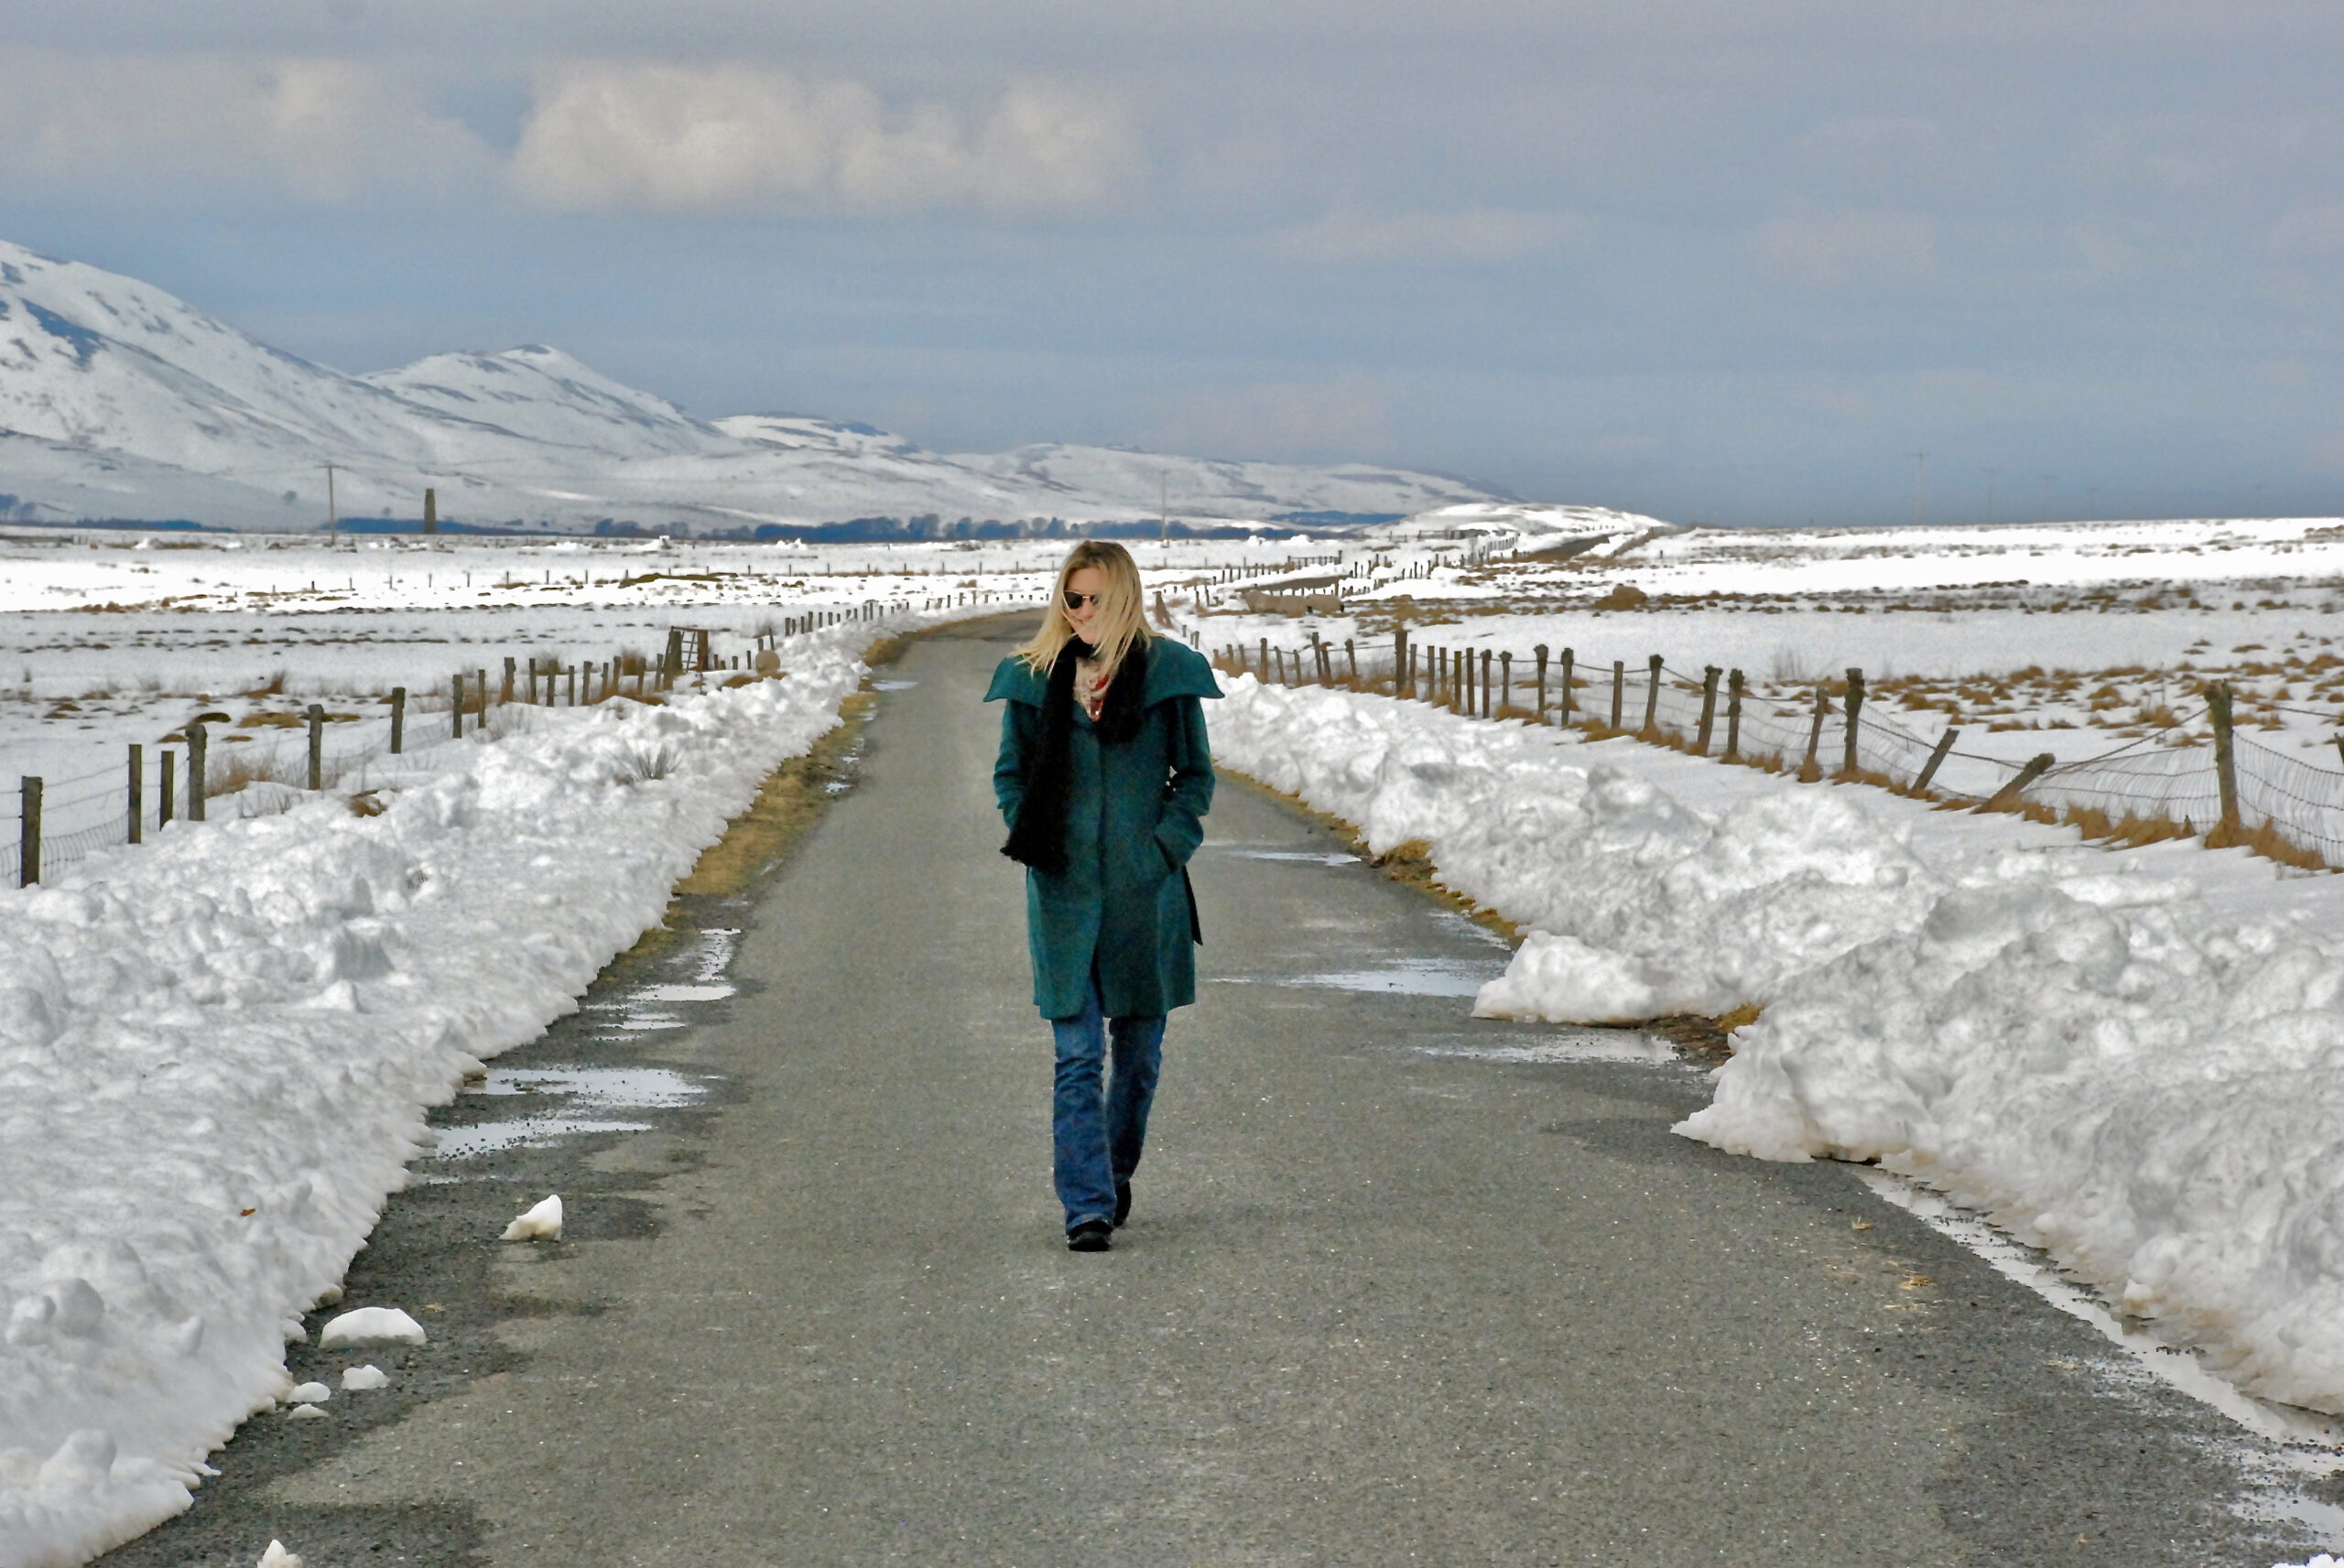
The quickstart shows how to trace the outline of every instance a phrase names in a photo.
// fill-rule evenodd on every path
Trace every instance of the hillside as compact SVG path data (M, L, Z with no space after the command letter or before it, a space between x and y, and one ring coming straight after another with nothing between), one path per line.
M1188 528L1297 522L1335 530L1383 522L1438 507L1510 499L1474 482L1401 470L1209 460L1112 449L1044 444L1001 454L942 455L867 425L802 416L749 415L705 420L545 346L437 354L396 369L353 376L273 350L150 284L0 243L0 521L184 521L243 530L306 530L325 524L331 502L340 519L417 520L427 486L437 490L441 518L459 526L565 531L630 527L682 534L762 534L934 532L992 524L992 531L1154 522L1161 506Z

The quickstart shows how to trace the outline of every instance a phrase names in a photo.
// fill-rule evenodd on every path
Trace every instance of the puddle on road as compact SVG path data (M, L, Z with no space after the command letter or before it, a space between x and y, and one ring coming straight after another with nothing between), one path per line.
M466 1087L464 1094L490 1097L547 1097L570 1102L537 1114L439 1130L438 1157L444 1161L471 1158L519 1147L543 1147L562 1137L651 1130L652 1122L614 1119L612 1110L674 1108L695 1103L708 1093L706 1083L668 1069L654 1067L602 1068L560 1066L541 1068L491 1069L483 1082Z
M1561 1035L1553 1039L1519 1037L1485 1044L1470 1042L1410 1047L1420 1054L1513 1063L1588 1062L1677 1066L1682 1060L1668 1041L1636 1030L1622 1029Z
M1312 864L1329 868L1360 863L1360 858L1347 853L1262 849L1226 848L1221 851L1232 858L1267 861L1283 861Z
M1481 987L1503 972L1503 966L1435 958L1402 958L1380 967L1283 978L1275 982L1286 986L1329 989L1358 992L1461 998L1477 996Z

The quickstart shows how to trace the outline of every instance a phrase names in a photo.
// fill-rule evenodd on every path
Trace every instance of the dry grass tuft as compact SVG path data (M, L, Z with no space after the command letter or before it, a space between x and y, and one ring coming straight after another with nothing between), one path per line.
M2320 871L2331 869L2317 852L2299 847L2284 838L2273 821L2266 818L2259 827L2250 829L2236 822L2219 824L2205 836L2204 844L2208 849L2241 847L2254 854L2300 870Z
M2187 819L2177 822L2165 816L2143 817L2129 811L2120 819L2112 819L2100 808L2069 805L2066 809L2063 821L2078 828L2085 838L2132 849L2158 842L2194 837L2196 829Z

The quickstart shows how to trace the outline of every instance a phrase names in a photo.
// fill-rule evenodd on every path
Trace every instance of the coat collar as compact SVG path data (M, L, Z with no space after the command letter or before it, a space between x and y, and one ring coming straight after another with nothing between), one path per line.
M1141 705L1145 708L1180 696L1216 699L1222 696L1205 656L1167 636L1156 636L1147 643L1147 670ZM1030 670L1022 658L1013 655L1001 661L983 700L1010 700L1040 709L1047 698L1047 676Z

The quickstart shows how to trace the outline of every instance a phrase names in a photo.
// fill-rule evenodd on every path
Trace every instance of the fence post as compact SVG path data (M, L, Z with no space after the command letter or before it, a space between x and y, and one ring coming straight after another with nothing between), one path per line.
M2205 694L2213 731L2214 758L2218 779L2221 826L2234 828L2240 824L2232 740L2232 694L2226 682L2208 685Z
M395 687L392 692L392 708L389 749L390 754L399 754L403 752L405 710L407 690L403 687Z
M1708 755L1712 732L1719 680L1722 672L1719 666L1705 666L1702 708L1698 732L1695 754L1704 757Z
M1496 710L1501 713L1512 705L1511 665L1511 652L1502 652L1499 656L1500 667L1500 684Z
M1949 725L1942 734L1914 785L1915 795L1926 793L1930 784L1960 731L1959 727Z
M463 698L463 676L460 674L453 677L452 686L453 700L451 711L453 738L461 739L462 731Z
M1270 651L1268 640L1264 637L1259 640L1259 653L1260 656L1257 678L1264 682L1270 680L1271 667Z
M1536 722L1543 725L1546 697L1546 684L1549 650L1546 644L1535 644L1534 653L1536 664Z
M194 821L206 821L206 761L208 739L203 719L189 723L185 729L189 745L188 817Z
M1800 773L1803 781L1807 773L1818 769L1818 757L1820 733L1826 718L1830 710L1828 694L1819 685L1816 689L1816 705L1812 719L1809 736Z
M1412 654L1407 630L1404 627L1394 629L1394 694L1395 697L1412 697L1414 694Z
M308 709L308 788L313 792L323 789L322 757L322 741L325 710L322 705L312 703Z
M1739 730L1745 677L1738 667L1729 673L1728 687L1728 730L1724 760L1731 762L1739 761Z
M166 749L159 753L159 798L157 811L158 830L174 819L176 813L176 768L177 753Z
M1624 661L1615 660L1612 666L1612 685L1609 728L1614 730L1621 730L1623 712L1624 685Z
M1850 666L1846 672L1848 683L1845 702L1845 737L1843 773L1852 776L1858 770L1858 742L1861 708L1864 700L1864 682L1861 669Z
M1561 728L1568 728L1571 722L1574 704L1574 675L1575 653L1572 648L1567 647L1560 652L1560 676L1561 687L1558 723Z
M1492 651L1485 648L1479 652L1479 692L1480 716L1486 719L1493 716L1491 685Z
M663 686L681 673L683 661L683 632L681 628L670 628L667 650L662 665Z
M39 777L21 776L20 784L20 887L37 884L40 880L41 815L43 782Z
M479 720L475 727L476 732L487 723L489 707L487 673L485 669L476 669L475 681L477 703L480 709Z
M136 742L128 746L127 774L127 842L134 845L143 842L143 747Z
M1663 666L1663 657L1655 654L1649 656L1647 691L1643 733L1649 735L1655 733L1656 722L1657 698Z
M1359 673L1356 648L1354 639L1347 638L1344 644L1351 680L1355 687L1359 681Z
M501 705L509 705L514 699L515 674L515 657L507 654L503 661L503 678L498 699Z
M2017 809L2021 796L2027 786L2055 764L2056 759L2051 753L2042 753L2030 760L2016 775L1976 809L1980 812L1999 812Z

